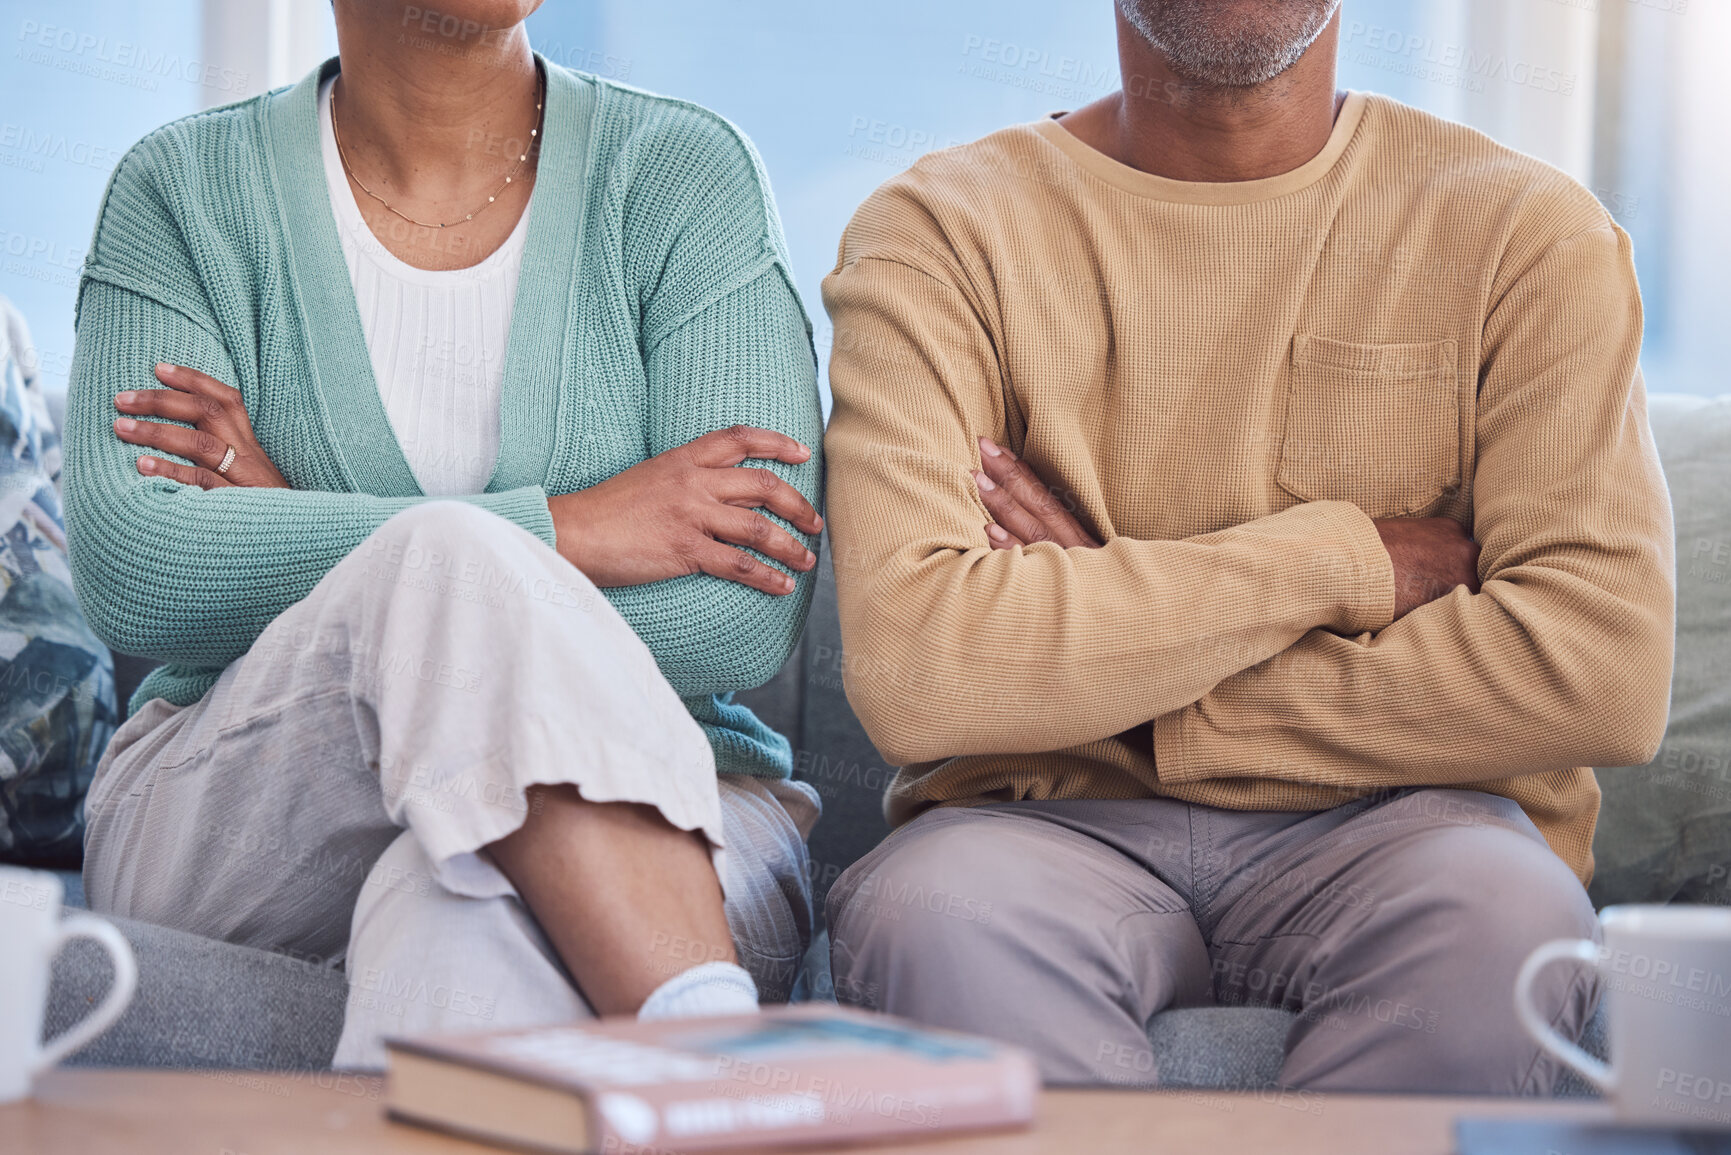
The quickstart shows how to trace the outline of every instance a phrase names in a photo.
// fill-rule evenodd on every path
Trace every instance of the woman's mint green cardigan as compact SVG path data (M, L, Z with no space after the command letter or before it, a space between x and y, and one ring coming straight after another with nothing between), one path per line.
M126 155L109 183L79 288L65 463L67 526L75 584L90 625L115 650L163 659L133 699L193 703L271 622L394 513L425 500L389 424L375 381L328 197L316 117L316 92L333 59L293 87L174 122L148 135ZM816 504L821 492L821 418L809 322L792 287L784 243L761 162L739 131L709 111L541 62L547 76L544 141L505 361L499 461L484 494L465 498L555 543L546 497L591 486L648 457L735 422L776 429L812 446L814 458L797 468L767 463ZM604 591L654 653L662 671L710 736L720 772L787 776L789 744L729 697L772 678L798 640L815 579L803 574L793 594L776 598L706 575ZM200 490L136 473L138 450L113 435L115 393L154 387L157 361L188 364L240 389L259 442L293 488Z

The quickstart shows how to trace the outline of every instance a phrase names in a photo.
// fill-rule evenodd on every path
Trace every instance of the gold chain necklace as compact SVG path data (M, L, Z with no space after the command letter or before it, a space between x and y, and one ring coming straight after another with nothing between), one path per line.
M538 71L537 99L536 108L537 116L536 125L531 131L529 144L500 186L487 198L486 203L461 218L447 223L424 222L411 217L397 209L362 182L348 161L337 126L336 89L333 85L330 94L330 108L333 134L340 160L345 172L364 193L381 204L386 210L410 223L423 228L443 228L469 221L496 201L513 182L527 161L529 154L535 147L544 116L545 90L545 76Z

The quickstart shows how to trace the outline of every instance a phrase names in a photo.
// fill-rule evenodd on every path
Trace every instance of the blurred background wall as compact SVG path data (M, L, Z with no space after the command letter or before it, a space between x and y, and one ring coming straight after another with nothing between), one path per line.
M756 142L768 166L822 354L829 336L817 289L852 209L877 185L927 151L1094 99L1118 86L1111 0L549 0L528 24L535 46L555 62L708 105L740 124ZM1557 165L1591 187L1633 239L1648 314L1644 364L1650 390L1731 393L1723 369L1731 359L1731 217L1724 208L1731 180L1731 0L1344 0L1340 60L1343 86L1378 91L1473 126ZM62 390L71 356L73 288L107 176L131 142L166 120L292 82L336 48L326 0L0 0L0 292L17 302L34 329L49 389Z

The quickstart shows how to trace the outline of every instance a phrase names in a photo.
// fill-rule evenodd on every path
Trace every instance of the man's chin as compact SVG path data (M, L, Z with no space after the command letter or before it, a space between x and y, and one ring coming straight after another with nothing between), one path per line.
M1338 0L1118 0L1119 7L1130 24L1166 56L1168 65L1179 78L1198 87L1246 90L1273 79L1297 63L1338 9Z
M1248 90L1274 79L1289 69L1300 56L1281 57L1274 60L1258 59L1245 60L1231 59L1179 59L1168 50L1167 63L1179 80L1199 88Z

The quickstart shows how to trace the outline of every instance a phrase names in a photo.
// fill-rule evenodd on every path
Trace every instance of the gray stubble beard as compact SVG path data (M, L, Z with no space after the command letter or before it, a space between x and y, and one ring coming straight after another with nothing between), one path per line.
M1199 86L1221 89L1244 89L1266 82L1290 68L1318 37L1334 15L1341 0L1269 0L1268 6L1281 16L1246 32L1224 26L1221 0L1116 0L1119 10L1134 29L1167 57L1168 66L1182 79Z

